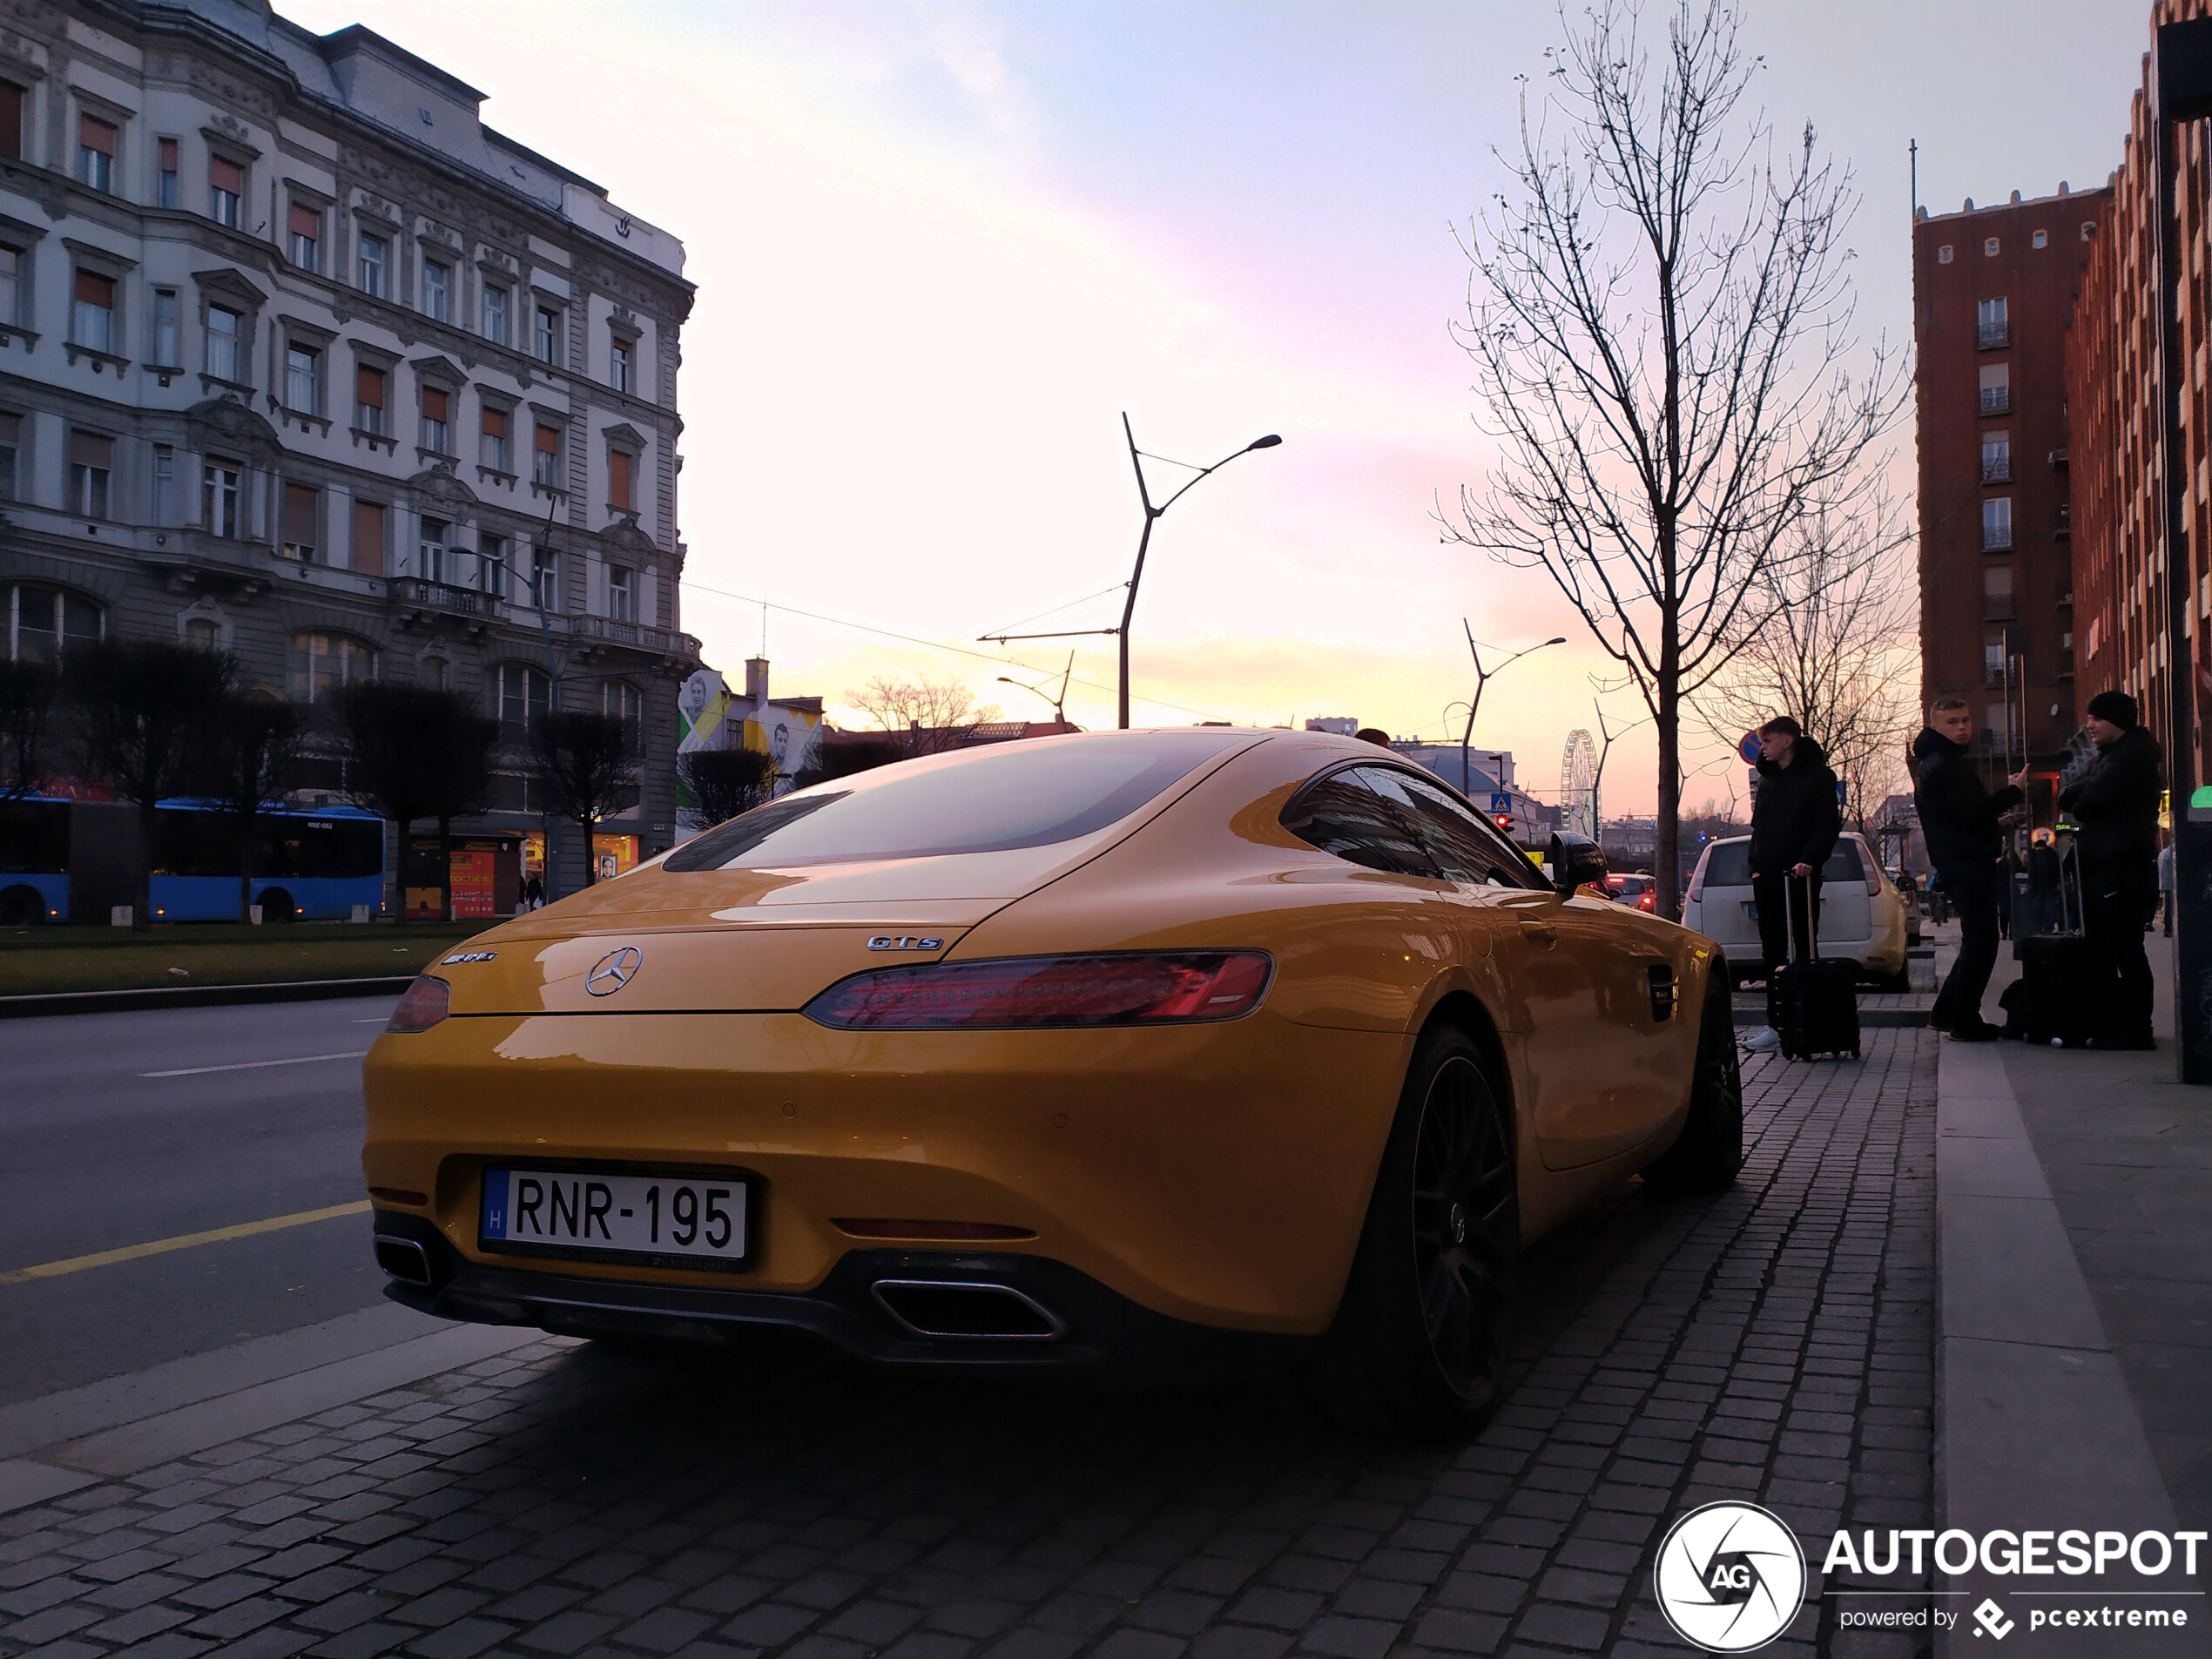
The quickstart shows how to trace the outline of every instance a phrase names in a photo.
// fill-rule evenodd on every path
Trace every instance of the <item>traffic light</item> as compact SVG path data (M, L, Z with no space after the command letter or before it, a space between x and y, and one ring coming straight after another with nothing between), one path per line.
M1509 833L1514 829L1514 815L1510 813L1500 813L1494 815L1494 820L1500 830Z

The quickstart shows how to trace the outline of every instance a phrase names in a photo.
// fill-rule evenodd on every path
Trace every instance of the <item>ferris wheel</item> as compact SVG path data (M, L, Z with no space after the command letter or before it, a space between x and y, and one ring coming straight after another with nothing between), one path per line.
M1561 830L1598 840L1597 750L1588 731L1578 728L1569 732L1562 757L1559 792Z

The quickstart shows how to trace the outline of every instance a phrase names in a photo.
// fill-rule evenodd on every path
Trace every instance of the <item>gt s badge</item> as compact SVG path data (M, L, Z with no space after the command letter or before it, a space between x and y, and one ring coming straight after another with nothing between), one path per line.
M943 941L940 936L899 936L880 935L869 938L867 948L871 951L934 951L942 948Z
M587 975L586 988L594 996L605 996L622 989L635 974L642 961L642 952L636 947L624 947L602 957Z

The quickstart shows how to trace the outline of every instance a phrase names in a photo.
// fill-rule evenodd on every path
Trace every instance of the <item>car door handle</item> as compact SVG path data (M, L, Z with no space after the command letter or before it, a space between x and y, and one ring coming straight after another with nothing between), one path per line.
M1557 928L1554 923L1548 921L1524 919L1519 923L1523 937L1547 943L1554 942L1557 936Z

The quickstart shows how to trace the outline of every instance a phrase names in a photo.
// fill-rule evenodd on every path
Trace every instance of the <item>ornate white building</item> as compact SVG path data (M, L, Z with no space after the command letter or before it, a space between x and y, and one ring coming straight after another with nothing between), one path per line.
M562 706L603 708L637 721L645 761L643 800L617 831L630 858L668 846L675 826L675 688L698 664L698 643L681 631L677 506L679 330L693 300L678 240L623 212L599 187L481 124L479 92L363 27L317 37L273 14L265 0L0 0L0 644L11 655L46 654L104 631L198 638L236 651L250 678L308 702L361 675L462 689L502 720L507 765L482 831L526 838L543 824L521 759L557 676ZM563 892L582 875L575 831L560 858Z

